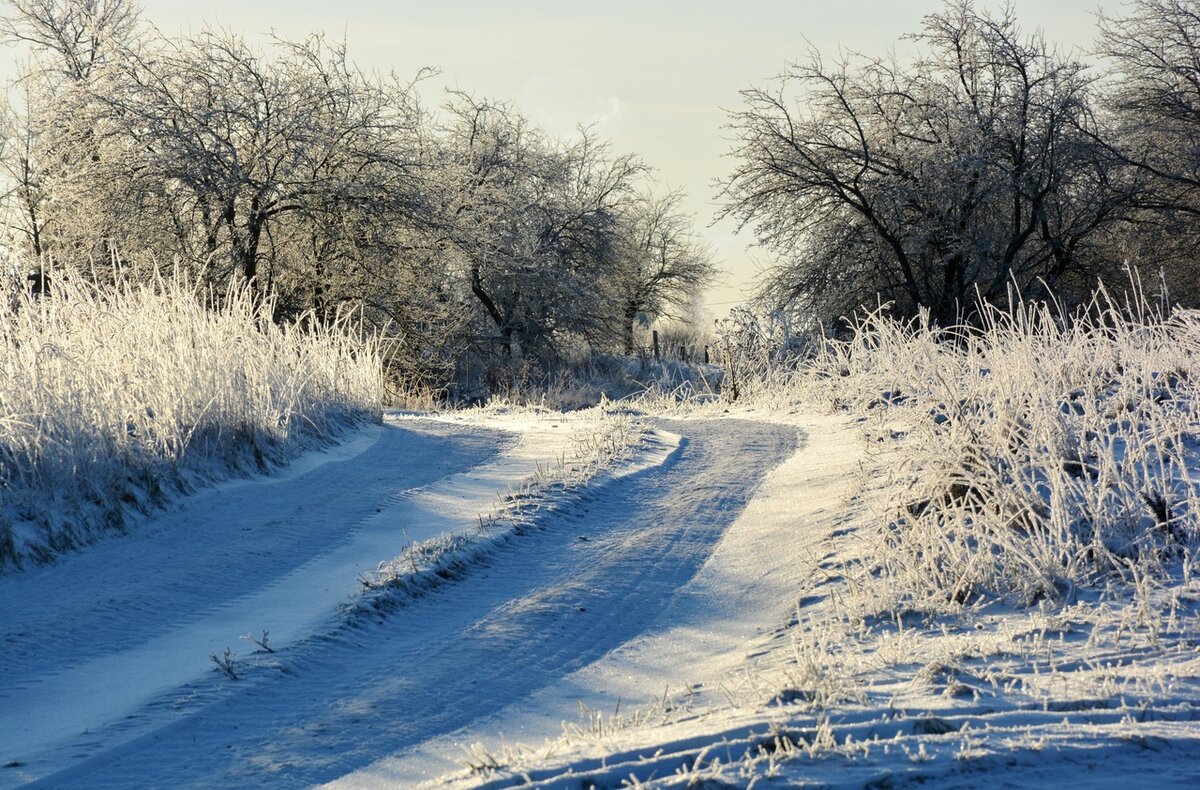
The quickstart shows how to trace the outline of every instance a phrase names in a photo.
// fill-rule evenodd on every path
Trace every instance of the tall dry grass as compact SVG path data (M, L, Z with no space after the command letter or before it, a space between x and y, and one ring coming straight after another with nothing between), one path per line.
M195 483L283 461L304 447L334 435L342 426L381 415L382 385L377 343L357 336L345 321L329 326L274 325L270 305L255 299L248 290L235 288L220 294L202 293L180 278L102 290L58 277L49 296L35 297L14 283L0 301L0 569L28 558L43 560L94 538L102 530L122 527L129 508L144 509Z
M1086 308L1068 315L1048 304L1022 304L1010 310L986 309L979 326L937 329L925 321L899 321L877 311L859 319L848 339L817 339L806 358L758 366L743 387L758 402L799 401L822 403L860 415L893 450L877 472L886 491L878 531L871 533L865 577L890 598L885 608L945 612L973 602L1001 599L1027 604L1044 599L1069 599L1082 587L1102 587L1114 581L1165 583L1194 573L1200 545L1200 312L1152 308L1135 287L1130 297L1114 298L1102 290Z

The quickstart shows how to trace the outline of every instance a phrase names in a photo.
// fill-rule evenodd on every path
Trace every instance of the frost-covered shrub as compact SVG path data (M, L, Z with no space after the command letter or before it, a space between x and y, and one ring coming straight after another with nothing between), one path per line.
M918 596L965 601L981 595L1014 594L1027 603L1044 596L1056 597L1113 572L1159 569L1197 543L1198 490L1192 474L1199 469L1196 374L1200 345L1200 320L1190 312L1167 318L1128 314L1110 307L1077 321L1062 322L1045 307L1028 307L1014 314L996 314L984 333L960 333L937 349L910 349L914 377L892 387L891 405L903 386L912 425L908 465L902 474L885 540L888 550L882 558L891 575L907 578Z
M382 394L379 354L374 341L360 339L345 321L324 327L273 324L270 304L258 302L249 291L235 289L220 295L199 294L181 279L102 291L55 277L50 295L37 297L14 284L0 304L0 568L29 555L40 560L89 540L101 529L121 527L126 507L144 508L190 482L283 460L310 442L332 435L348 422L379 417Z
M800 329L787 317L778 313L763 314L747 308L734 308L728 317L717 322L716 329L715 355L722 371L722 395L731 402L744 398L753 399L778 393L795 371L796 367L810 352L814 336L812 332Z

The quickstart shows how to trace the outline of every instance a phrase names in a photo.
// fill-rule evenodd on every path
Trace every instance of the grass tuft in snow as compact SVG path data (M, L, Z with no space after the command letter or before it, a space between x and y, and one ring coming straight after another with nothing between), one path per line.
M31 558L39 562L91 540L104 530L123 528L127 512L161 504L172 490L186 489L190 482L269 467L314 442L329 438L347 424L380 417L382 393L378 345L353 333L348 320L321 327L310 323L281 326L271 322L271 304L259 302L249 290L234 288L220 295L197 293L186 280L172 279L102 291L59 276L50 296L36 297L13 285L0 306L0 570Z

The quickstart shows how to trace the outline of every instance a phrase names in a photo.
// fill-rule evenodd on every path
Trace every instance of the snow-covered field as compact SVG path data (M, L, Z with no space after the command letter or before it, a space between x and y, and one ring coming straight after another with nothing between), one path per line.
M64 787L454 786L789 785L1113 786L1144 778L1156 787L1200 783L1198 583L1090 592L1025 608L995 601L954 617L898 613L892 619L869 615L863 604L875 596L853 572L890 492L880 481L901 453L851 418L788 408L726 410L717 405L673 418L495 409L426 416L396 413L331 450L304 456L281 474L219 485L182 501L167 513L50 565L0 577L0 631L5 647L0 689L0 786Z

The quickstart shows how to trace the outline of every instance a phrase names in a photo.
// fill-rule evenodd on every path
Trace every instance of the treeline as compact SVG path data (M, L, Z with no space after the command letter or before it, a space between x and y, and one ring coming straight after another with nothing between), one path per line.
M725 214L756 230L759 241L776 253L780 263L764 282L764 298L783 311L829 323L881 298L901 317L927 310L935 324L973 321L980 300L1004 307L1021 300L1052 299L1067 306L1089 300L1098 280L1127 282L1126 266L1139 266L1143 277L1160 271L1173 303L1200 306L1200 4L1194 0L1131 0L1115 15L1100 14L1096 42L1088 52L1063 51L1037 33L1023 32L1011 5L989 12L966 0L953 0L900 45L911 56L843 54L831 62L814 51L767 87L743 91L744 105L731 118L736 168L724 182Z
M273 305L275 320L326 322L352 308L383 334L396 375L438 389L460 381L469 359L491 385L545 366L578 349L632 352L636 325L684 307L713 276L713 263L676 191L655 191L646 165L634 156L617 155L589 129L562 140L534 126L513 106L454 91L432 109L423 105L418 90L423 74L411 80L365 72L354 65L344 45L316 35L299 41L276 38L263 50L227 30L207 29L195 35L167 37L145 22L133 0L10 0L2 26L6 39L28 44L29 57L11 95L4 129L5 207L13 260L31 268L36 287L52 288L56 270L99 281L152 279L165 269L180 270L217 294L239 280Z

